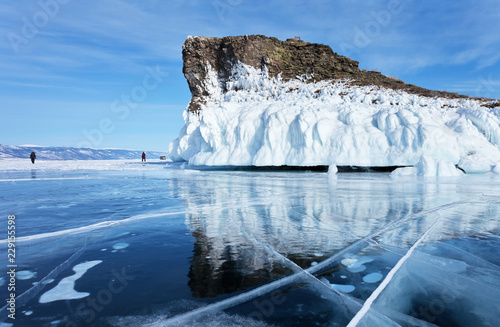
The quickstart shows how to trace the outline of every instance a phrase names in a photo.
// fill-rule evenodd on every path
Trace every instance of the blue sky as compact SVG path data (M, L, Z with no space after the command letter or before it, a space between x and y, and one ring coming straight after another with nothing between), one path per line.
M496 0L428 1L404 0L374 1L343 1L197 0L99 0L2 0L0 4L0 144L16 145L29 144L52 146L90 146L96 148L121 148L164 151L177 136L184 123L182 114L190 99L189 89L182 73L182 43L188 35L219 36L250 34L263 34L284 40L299 35L305 41L327 44L336 52L360 61L360 68L377 71L426 88L450 91L481 97L500 98L500 2Z

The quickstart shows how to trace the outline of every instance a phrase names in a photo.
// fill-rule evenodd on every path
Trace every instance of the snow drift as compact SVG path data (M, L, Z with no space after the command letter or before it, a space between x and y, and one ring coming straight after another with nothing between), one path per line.
M208 94L207 101L197 113L186 110L184 114L185 124L176 140L169 145L169 155L175 161L187 161L195 165L277 166L283 165L300 166L329 165L346 166L404 166L416 164L424 153L436 160L443 160L459 166L467 172L478 172L491 171L500 160L500 107L492 108L482 107L479 101L471 99L456 99L430 98L374 86L353 86L349 80L312 82L303 77L284 82L280 77L270 77L265 69L259 70L244 64L234 64L231 75L222 86L216 72L208 65L207 77L203 83Z

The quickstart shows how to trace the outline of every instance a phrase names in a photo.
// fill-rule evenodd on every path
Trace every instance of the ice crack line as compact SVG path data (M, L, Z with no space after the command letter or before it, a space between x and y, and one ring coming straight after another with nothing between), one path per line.
M170 215L183 214L187 211L181 211L179 212L173 212L163 213L144 215L138 215L128 218L120 220L107 221L85 226L69 229L59 231L33 235L24 237L16 238L16 242L28 241L35 240L57 236L59 236L70 233L75 234L87 232L112 226L132 221L158 217ZM0 244L8 242L5 238L4 240L0 240Z
M373 303L387 286L390 282L396 273L409 258L415 250L423 240L440 221L442 217L438 216L438 218L426 231L413 245L407 252L397 263L391 270L386 277L365 302L362 307L355 316L346 327L355 327L367 313Z
M333 293L337 296L334 300L339 300L339 297L343 305L345 310L348 311L353 312L353 305L357 308L361 307L361 303L357 302L350 297L334 289L315 276L308 272L291 260L277 251L274 247L264 240L258 240L253 233L252 235L246 231L243 224L240 224L240 229L243 234L248 240L258 246L259 246L271 255L277 258L291 268L292 271L296 273L300 273L304 274L306 278L310 280L312 287L318 291L320 295L326 296L332 299L330 295ZM350 302L351 305L346 304L346 300ZM326 287L327 292L324 291Z

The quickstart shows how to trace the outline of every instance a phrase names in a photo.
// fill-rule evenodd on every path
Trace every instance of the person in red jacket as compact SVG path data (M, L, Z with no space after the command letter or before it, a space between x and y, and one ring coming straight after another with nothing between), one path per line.
M145 162L146 160L146 155L143 151L142 154L142 161L140 162Z

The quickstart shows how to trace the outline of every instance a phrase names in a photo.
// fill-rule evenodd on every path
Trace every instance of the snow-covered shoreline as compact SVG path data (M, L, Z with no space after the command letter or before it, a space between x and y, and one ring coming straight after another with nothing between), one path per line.
M372 86L353 86L347 81L326 81L314 82L298 79L285 82L278 78L270 78L265 69L261 71L241 63L233 67L232 75L226 85L222 85L214 69L208 73L204 85L209 95L198 113L184 111L185 124L178 137L169 145L169 154L173 161L187 161L192 165L279 166L283 165L296 166L334 165L341 166L412 166L418 163L422 155L427 155L436 160L458 166L468 173L488 172L497 169L500 158L500 107L492 108L483 107L479 100L430 98Z
M171 162L170 160L165 161L165 160L154 159L148 160L143 164L140 159L103 160L37 160L33 165L29 159L4 159L0 160L0 173L3 171L68 171L85 170L156 170L161 169Z

